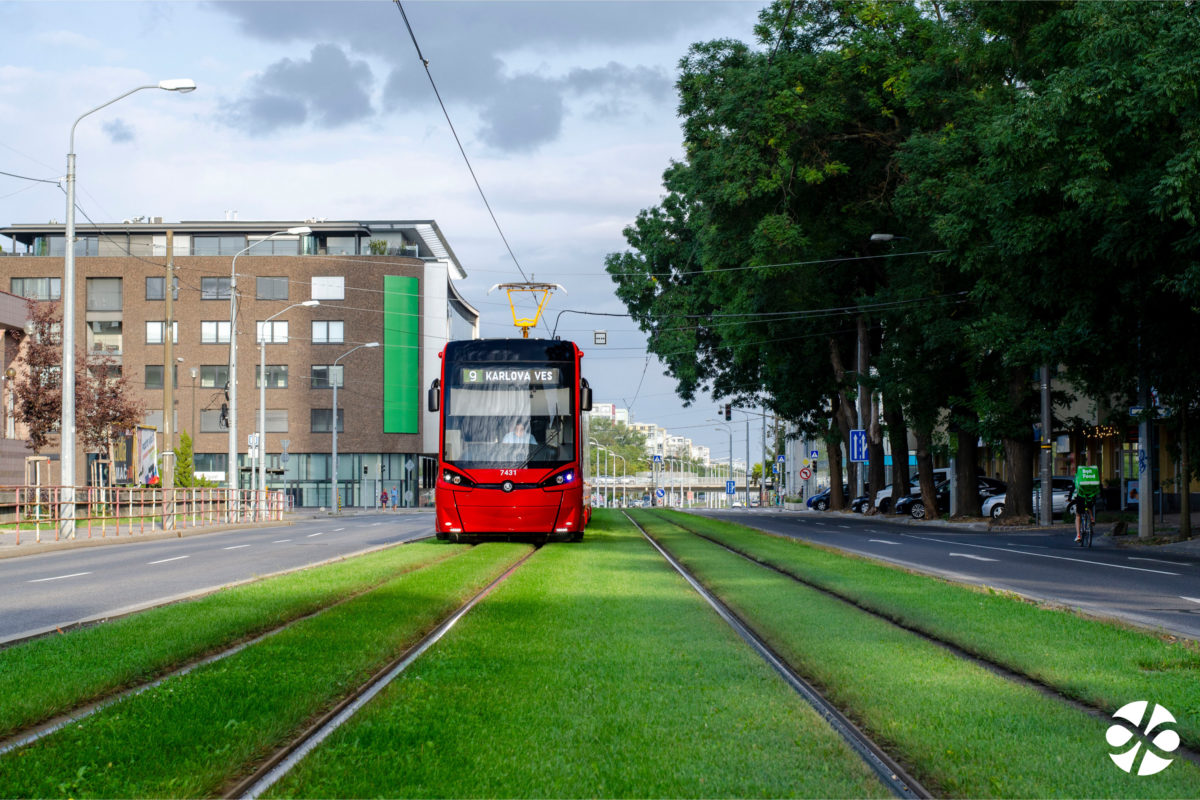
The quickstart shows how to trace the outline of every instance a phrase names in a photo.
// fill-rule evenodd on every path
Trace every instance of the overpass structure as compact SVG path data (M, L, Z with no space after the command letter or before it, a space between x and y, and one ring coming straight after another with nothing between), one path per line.
M710 508L730 508L734 502L749 506L745 479L736 481L734 494L727 494L727 483L730 479L724 476L703 476L686 473L674 474L667 472L656 476L641 474L634 476L590 476L593 505L604 507L616 505L640 505L649 500L654 505L676 507L701 505ZM756 483L749 487L749 501L759 502L760 488Z

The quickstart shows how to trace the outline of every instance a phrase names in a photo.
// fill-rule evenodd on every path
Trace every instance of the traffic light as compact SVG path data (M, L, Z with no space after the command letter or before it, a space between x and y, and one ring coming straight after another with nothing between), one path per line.
M731 404L726 403L724 407L724 417L726 421L731 421Z

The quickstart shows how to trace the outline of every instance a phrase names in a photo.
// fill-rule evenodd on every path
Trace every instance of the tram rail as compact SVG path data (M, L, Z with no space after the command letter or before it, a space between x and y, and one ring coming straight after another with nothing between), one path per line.
M751 626L704 586L636 521L627 513L623 512L626 518L659 553L748 645L774 669L792 689L806 701L833 728L876 774L884 785L898 798L930 798L935 796L918 781L896 760L856 725L806 679L797 672L756 633Z

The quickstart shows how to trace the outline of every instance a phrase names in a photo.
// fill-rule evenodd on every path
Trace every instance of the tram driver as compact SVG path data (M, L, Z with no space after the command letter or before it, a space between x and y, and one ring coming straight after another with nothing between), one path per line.
M509 432L505 434L502 443L509 444L536 444L536 441L532 435L526 431L526 427L524 421L516 421Z

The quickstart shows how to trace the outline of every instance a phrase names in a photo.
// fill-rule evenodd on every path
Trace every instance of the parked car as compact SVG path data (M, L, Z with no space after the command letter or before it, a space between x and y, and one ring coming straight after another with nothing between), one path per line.
M911 496L899 499L896 503L896 513L909 515L916 519L926 519L926 510L924 502L919 495ZM983 477L978 477L978 491L981 499L1005 492L1007 484L994 479ZM935 495L937 503L937 514L949 512L950 502L949 492L950 486L950 481L946 480L938 483L935 487Z
M887 484L875 496L875 507L881 513L887 513L893 509L894 504L897 499L894 484ZM909 482L908 495L915 495L920 493L919 475L913 473ZM949 479L949 468L934 468L933 473L935 484L941 481Z
M1055 475L1052 479L1052 493L1051 497L1052 511L1054 515L1065 513L1073 487L1073 478ZM983 515L994 519L998 518L1003 514L1007 492L987 498L983 504ZM1040 507L1040 479L1033 479L1033 509L1036 516Z
M865 494L853 499L850 504L851 511L855 513L864 513L867 507L870 496Z
M831 492L831 488L811 496L806 501L806 506L819 511L823 511L828 510ZM843 484L843 492L844 496L849 496L849 487Z

